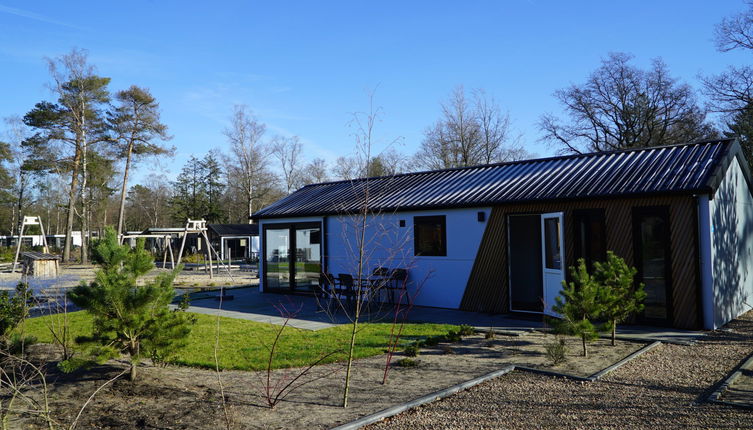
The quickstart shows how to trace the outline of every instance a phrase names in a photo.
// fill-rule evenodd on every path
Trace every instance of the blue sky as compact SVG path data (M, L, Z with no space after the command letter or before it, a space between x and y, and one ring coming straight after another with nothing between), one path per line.
M268 126L270 134L297 135L303 140L306 157L332 159L353 149L352 130L347 126L353 112L368 108L368 93L376 87L375 102L384 112L376 134L382 143L402 138L401 152L413 153L420 143L424 129L439 117L439 104L456 85L485 89L509 113L528 150L542 156L553 154L554 149L539 141L538 118L544 112L561 113L551 93L572 83L581 83L610 51L634 53L637 65L646 66L653 57L663 57L672 74L698 88L700 76L719 72L728 65L749 63L752 53L717 53L712 38L714 25L724 17L745 9L742 0L697 1L464 1L222 2L144 1L114 2L0 1L0 66L2 70L0 117L24 114L38 101L51 98L45 84L50 81L43 58L59 56L74 47L87 49L100 75L112 77L112 91L134 84L150 88L161 104L162 114L178 149L175 159L162 162L158 169L172 178L191 154L202 155L211 148L227 148L222 131L235 104L248 104ZM157 167L152 163L143 164L140 175Z

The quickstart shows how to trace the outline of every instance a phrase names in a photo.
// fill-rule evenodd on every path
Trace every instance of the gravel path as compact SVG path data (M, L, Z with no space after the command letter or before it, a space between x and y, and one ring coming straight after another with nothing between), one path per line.
M662 345L624 366L600 381L587 383L520 372L515 372L434 403L405 413L368 428L373 429L514 428L598 428L602 429L643 428L663 429L708 428L720 429L753 428L753 411L706 403L705 399L716 384L722 380L753 351L753 312L749 312L720 331L712 333L694 346Z

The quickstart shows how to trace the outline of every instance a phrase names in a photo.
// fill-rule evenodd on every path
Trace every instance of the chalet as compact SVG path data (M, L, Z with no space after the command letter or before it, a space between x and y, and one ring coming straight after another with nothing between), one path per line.
M601 260L609 249L638 269L638 281L644 283L648 296L638 322L690 329L715 329L749 309L753 303L753 201L750 170L738 143L734 140L717 140L678 145L566 156L308 185L254 214L261 228L260 289L265 292L310 291L316 284L320 272L353 273L353 250L356 215L368 198L367 235L368 267L408 267L410 288L419 289L414 302L418 305L482 312L549 314L570 266L580 257L590 262Z

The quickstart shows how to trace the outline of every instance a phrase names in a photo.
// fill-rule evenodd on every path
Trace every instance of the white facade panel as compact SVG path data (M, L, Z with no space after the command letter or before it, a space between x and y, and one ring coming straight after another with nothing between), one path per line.
M458 309L490 214L491 208L472 208L388 213L368 218L366 232L366 249L363 273L370 273L375 268L380 267L408 269L409 277L408 282L410 294L414 297L416 305ZM356 235L360 218L356 216L332 216L327 218L326 235L328 254L326 270L336 276L340 273L354 274L358 272L358 251ZM415 216L445 216L447 256L414 256L413 222ZM484 212L484 221L478 221L478 212ZM400 220L405 221L405 227L400 227Z
M710 229L714 311L714 328L720 327L732 319L751 309L753 305L753 245L753 199L737 158L727 170L719 187L709 205L711 225Z

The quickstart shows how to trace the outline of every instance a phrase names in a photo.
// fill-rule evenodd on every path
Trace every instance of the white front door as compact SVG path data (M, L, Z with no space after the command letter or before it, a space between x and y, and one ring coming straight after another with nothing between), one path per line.
M562 288L562 282L565 278L564 255L565 257L563 227L563 212L541 214L542 254L542 258L544 293L544 313L548 315L559 316L552 311L552 307L555 303L555 298L559 295Z

